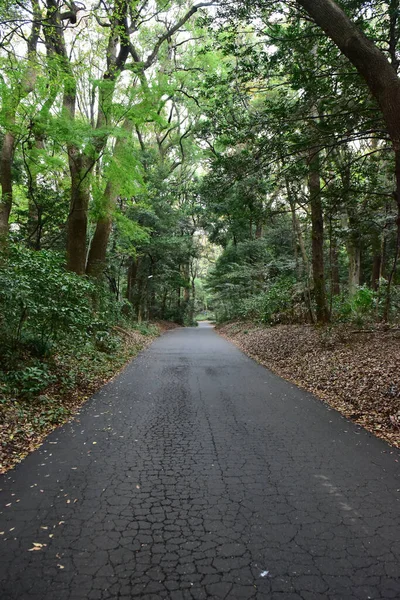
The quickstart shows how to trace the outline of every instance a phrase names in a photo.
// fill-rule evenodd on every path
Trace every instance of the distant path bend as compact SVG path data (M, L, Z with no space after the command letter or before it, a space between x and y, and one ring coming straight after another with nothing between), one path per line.
M76 420L50 435L45 444L0 480L0 600L152 600L253 599L293 600L400 599L400 502L399 453L310 396L258 365L206 326L170 331L155 342L87 403Z

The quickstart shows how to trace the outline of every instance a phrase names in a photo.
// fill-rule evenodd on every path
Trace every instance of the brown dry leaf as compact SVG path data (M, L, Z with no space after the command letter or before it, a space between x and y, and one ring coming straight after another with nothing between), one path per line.
M218 328L219 332L233 342L244 352L282 377L311 392L352 420L396 446L400 446L400 402L400 372L398 368L398 359L400 348L400 337L398 331L380 327L364 332L343 325L318 329L308 325L280 325L273 327L262 327L249 323L233 323Z

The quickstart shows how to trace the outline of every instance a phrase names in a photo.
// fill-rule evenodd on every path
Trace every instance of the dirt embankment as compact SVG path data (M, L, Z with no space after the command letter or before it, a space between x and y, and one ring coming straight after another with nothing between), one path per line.
M217 331L238 346L242 351L284 378L313 393L346 416L395 446L400 447L400 331L391 329L357 330L342 326L330 328L316 328L309 326L279 326L266 328L247 323L234 323L218 327Z

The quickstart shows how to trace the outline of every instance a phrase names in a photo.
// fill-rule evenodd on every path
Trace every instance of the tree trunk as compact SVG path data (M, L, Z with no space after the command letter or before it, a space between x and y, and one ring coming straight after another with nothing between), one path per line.
M340 295L340 281L339 272L337 242L334 236L331 239L330 257L331 267L331 292L332 296Z
M15 147L15 135L9 131L5 135L1 152L0 175L1 191L0 214L0 248L6 243L9 225L9 218L12 206L12 165Z
M302 260L302 268L298 268L298 275L300 279L304 272L305 278L305 292L304 296L309 314L311 323L315 323L311 298L310 281L310 268L309 261L305 245L303 233L296 212L296 202L292 194L288 178L286 176L285 180L287 195L291 210L293 227L297 242L296 243L296 249L298 244Z
M168 294L168 290L166 288L163 293L161 307L161 319L165 319L166 307L167 298Z
M393 67L384 54L371 40L367 38L333 0L297 0L298 4L302 6L315 21L333 41L356 68L366 82L372 94L379 104L389 133L396 151L400 148L400 81Z
M360 247L357 243L353 243L353 241L349 241L347 245L347 249L349 261L348 280L348 288L349 296L352 297L355 295L357 288L360 284L361 253Z
M121 184L117 181L108 180L103 198L104 214L97 222L95 231L89 251L86 272L89 276L99 277L104 271L106 264L106 255L109 238L112 228L112 220L113 212L116 206ZM126 138L132 133L133 128L133 124L129 119L125 119L121 129L126 133L126 137L119 137L116 142L114 150L114 159L117 163L126 142Z
M138 265L138 259L131 257L129 263L127 274L127 298L130 303L134 305L134 300L136 281L137 277Z
M359 223L356 210L349 205L347 210L348 214L348 223L350 231L348 237L346 247L347 245L347 250L349 263L348 270L348 289L349 297L351 298L355 295L357 287L360 285L361 263L361 253L359 229Z
M391 285L395 276L400 248L400 80L397 75L394 66L387 59L385 55L370 39L366 37L333 0L296 0L332 40L356 68L366 82L371 93L377 101L380 108L393 145L395 156L396 189L394 195L397 206L397 235L395 255L388 281L388 292L384 318L387 319L389 310Z
M0 183L1 187L0 208L0 250L7 242L9 223L9 218L12 206L12 167L15 149L15 135L12 131L16 118L16 113L20 102L30 94L35 88L37 74L36 67L36 54L41 25L40 10L37 0L32 0L33 19L30 34L27 40L28 61L27 66L17 88L7 89L6 85L2 92L2 106L1 115L9 129L5 132L0 158Z
M81 275L85 274L86 264L86 249L87 227L88 220L87 215L89 203L89 187L88 178L90 166L86 164L85 158L79 155L70 159L71 185L71 194L70 211L67 226L67 269Z
M379 287L379 283L382 258L380 252L378 253L374 253L373 260L372 268L371 281L371 286L374 291L377 291Z
M256 225L255 238L256 239L261 239L263 235L263 225L262 221L258 221Z
M321 191L319 165L319 150L314 148L310 150L309 161L309 175L308 182L310 198L312 230L312 265L313 271L314 293L316 305L316 312L317 322L322 324L329 321L329 315L326 297L324 266L324 255L323 251L324 237L323 210L322 212Z
M93 277L100 277L104 271L106 264L107 247L112 227L112 217L110 212L103 217L99 218L97 222L95 232L90 247L86 269L86 275ZM110 185L108 182L105 192L105 196L109 195L108 188ZM110 203L113 202L114 198L110 199Z

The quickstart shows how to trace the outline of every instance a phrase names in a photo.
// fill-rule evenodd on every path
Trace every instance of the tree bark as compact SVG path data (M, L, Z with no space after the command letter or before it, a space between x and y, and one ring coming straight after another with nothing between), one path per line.
M334 236L332 236L331 241L330 255L331 269L331 292L332 296L339 295L340 293L340 279L339 274L338 255L337 242Z
M3 94L1 112L7 128L4 137L0 157L0 183L1 187L0 208L0 248L4 247L7 241L9 226L9 218L12 206L12 167L15 149L15 135L13 131L15 125L17 109L21 101L26 97L34 90L37 76L36 65L36 57L37 47L40 31L40 10L37 1L33 0L32 3L33 19L30 34L27 40L27 66L25 72L18 85L17 89L6 90Z
M388 281L387 296L387 303L384 318L388 319L391 285L396 273L397 266L400 249L400 80L397 75L394 67L379 48L361 32L340 7L332 0L297 0L298 4L304 8L307 12L332 40L356 68L366 82L371 93L376 100L381 110L395 153L395 165L396 187L394 195L397 206L397 234L395 255Z
M86 264L86 255L87 217L90 193L89 189L88 174L90 167L86 162L83 156L79 154L70 158L71 188L71 192L70 211L67 224L67 269L81 275L85 274Z
M104 191L103 202L103 215L98 219L95 231L90 247L86 270L86 274L93 277L98 277L102 275L106 265L106 256L108 243L112 227L113 212L116 206L120 188L120 182L109 180ZM126 137L119 137L116 142L114 150L114 159L117 163L119 158L127 137L131 134L133 129L133 124L131 120L125 118L122 129L126 135Z
M8 235L9 222L9 218L12 206L12 167L15 145L15 136L9 131L7 131L4 137L1 153L0 174L1 191L0 214L0 246L4 246L6 240Z
M372 271L371 278L371 286L374 291L377 291L379 287L379 282L381 266L381 262L382 258L380 253L375 253L373 257Z
M372 94L380 106L385 122L395 150L400 150L400 81L393 67L381 50L369 39L365 36L336 3L332 0L297 0L298 4L302 6L314 20L326 33L356 68L366 82Z
M350 230L346 244L349 264L348 267L348 292L350 298L354 296L357 288L360 284L361 264L361 253L359 229L359 224L356 211L355 209L348 206L348 222Z
M113 184L109 181L104 192L105 212L104 216L100 217L97 222L95 232L90 247L86 269L86 275L93 277L98 277L102 275L106 265L106 258L108 242L112 228L112 212L116 202L117 197L117 193Z
M348 280L348 288L349 296L352 297L355 295L357 288L360 284L361 260L361 251L359 245L353 241L349 241L347 245L347 249L349 261Z
M129 263L127 274L127 298L130 303L134 305L134 293L136 282L138 267L138 262L135 258L131 257Z
M315 148L310 150L309 161L309 174L308 181L311 210L312 234L312 265L313 271L314 293L316 305L316 312L317 322L322 324L329 322L329 313L327 304L325 283L323 246L324 242L324 229L320 179L319 164L319 150Z

